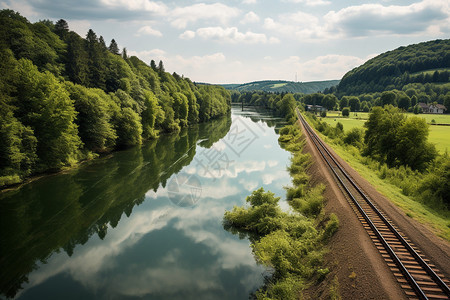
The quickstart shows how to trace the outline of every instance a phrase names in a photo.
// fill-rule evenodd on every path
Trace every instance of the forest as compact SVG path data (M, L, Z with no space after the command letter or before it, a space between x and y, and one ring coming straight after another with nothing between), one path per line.
M450 69L450 40L436 40L407 46L383 53L368 61L364 64L346 73L335 90L340 96L345 95L357 95L368 93L381 92L394 89L401 90L407 85L415 83L444 83L449 81Z
M13 10L1 10L0 15L0 138L0 187L17 183L34 174L61 170L84 160L96 157L100 154L122 148L140 144L144 141L157 138L160 133L177 133L182 128L200 122L204 122L230 113L231 94L222 87L210 85L198 85L181 75L166 72L162 61L145 63L135 56L128 56L126 48L120 50L116 41L112 39L108 46L103 38L90 29L84 38L69 29L69 25L63 18L56 22L45 20L32 23Z

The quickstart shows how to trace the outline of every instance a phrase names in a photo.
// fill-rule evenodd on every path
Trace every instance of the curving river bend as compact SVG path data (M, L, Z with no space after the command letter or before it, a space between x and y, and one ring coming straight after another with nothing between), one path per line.
M0 193L0 297L26 299L245 299L262 285L267 271L254 260L248 240L226 231L222 225L223 213L236 205L241 206L252 191L261 186L284 198L284 187L291 182L285 167L289 164L290 154L279 147L277 130L282 121L267 113L233 107L230 116L183 130L179 135L165 135L154 141L89 162L74 170L42 178L13 191Z

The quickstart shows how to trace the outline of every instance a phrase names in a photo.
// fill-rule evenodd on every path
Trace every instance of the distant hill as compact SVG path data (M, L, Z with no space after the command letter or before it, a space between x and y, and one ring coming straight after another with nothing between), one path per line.
M337 88L338 94L344 95L356 95L366 93L378 92L395 89L401 90L403 86L412 83L445 83L449 82L450 66L450 39L445 40L437 40L415 44L389 51L379 55L345 74Z
M266 81L258 81L242 84L222 84L223 87L228 90L235 90L241 92L255 91L276 92L302 93L307 94L315 93L326 89L339 84L339 80L318 81L310 82L303 82L281 81L276 81L268 80Z

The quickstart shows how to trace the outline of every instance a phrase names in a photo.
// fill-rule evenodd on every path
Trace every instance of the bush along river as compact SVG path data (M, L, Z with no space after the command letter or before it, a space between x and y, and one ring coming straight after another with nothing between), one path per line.
M247 196L260 186L284 198L285 192L283 188L291 182L286 168L289 164L290 153L280 148L277 133L282 121L267 113L248 108L233 107L230 116L185 129L176 135L163 135L157 140L98 159L86 163L76 169L36 180L17 189L0 193L0 298L23 299L246 299L264 284L264 278L271 272L255 262L249 240L224 230L222 222L225 211L244 204Z

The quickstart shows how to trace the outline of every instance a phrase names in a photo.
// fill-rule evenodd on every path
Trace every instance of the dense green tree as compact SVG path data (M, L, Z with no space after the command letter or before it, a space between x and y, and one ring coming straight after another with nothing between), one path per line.
M341 111L346 107L348 107L349 103L349 97L345 96L343 97L342 97L339 103L339 106Z
M157 69L156 62L152 59L150 63L150 67L155 71L157 71Z
M398 106L401 110L402 109L406 111L411 105L411 101L410 98L406 95L400 95L398 99Z
M86 38L86 51L88 55L89 67L89 77L90 87L94 87L104 89L106 88L105 83L106 79L105 72L105 63L104 52L95 33L92 29L89 29Z
M329 110L334 110L336 107L338 103L338 100L336 96L332 94L330 94L325 96L323 106L327 108Z
M66 73L69 80L75 83L87 86L89 85L89 61L88 54L85 49L83 39L79 37L76 33L70 32L67 37L67 52L65 60L66 68Z
M76 124L74 122L77 113L74 108L73 101L69 98L69 94L53 75L49 73L40 73L30 60L20 59L17 69L17 101L14 103L17 108L16 114L19 121L33 130L38 141L36 153L38 154L39 170L58 168L76 162L79 158L79 151L81 144Z
M66 89L70 92L70 97L74 102L75 108L78 113L76 123L78 126L79 135L86 148L91 151L98 152L103 152L112 149L115 145L115 141L117 137L116 133L111 123L113 111L118 109L117 105L102 90L88 89L82 86L70 83L66 83Z
M350 108L348 107L344 107L342 110L342 116L347 117L350 115Z
M296 102L292 94L286 94L277 104L278 108L278 112L287 119L292 118L290 117L295 116L295 112L294 110L296 106Z
M65 38L69 32L69 27L68 22L63 19L61 19L56 22L54 27L54 31L61 39L65 40Z
M112 39L108 48L108 49L112 54L119 55L120 53L119 47L118 46L115 40L116 39Z
M427 141L429 132L428 126L429 126L423 118L415 117L408 117L398 130L397 141L395 145L396 157L399 165L409 165L412 169L425 170L428 163L434 159L437 155L437 152L434 146Z
M413 117L407 119L403 113L398 109L390 105L383 108L379 107L374 107L369 115L369 120L363 125L367 128L364 139L366 145L365 154L370 155L380 161L385 162L390 166L407 165L414 169L423 170L428 162L434 159L437 153L433 145L429 144L427 140L428 132L428 128L424 120L419 118Z
M144 91L145 99L145 108L141 115L142 117L143 136L145 140L146 139L154 138L158 136L158 131L155 125L163 122L165 115L163 109L159 105L157 100L154 94L150 91Z
M391 91L386 91L382 93L381 98L381 105L383 106L387 105L391 105L395 106L396 104L396 98L397 98L395 93Z
M349 107L352 112L356 112L360 110L360 101L358 97L352 96L353 97L349 97L348 102Z
M20 182L22 177L30 175L34 168L37 160L36 150L37 140L32 129L29 127L25 126L13 116L13 109L0 99L0 140L2 141L0 144L0 186Z
M141 119L139 115L129 107L123 107L120 112L115 118L115 124L117 136L117 145L120 147L126 147L141 144L142 140L142 130Z

